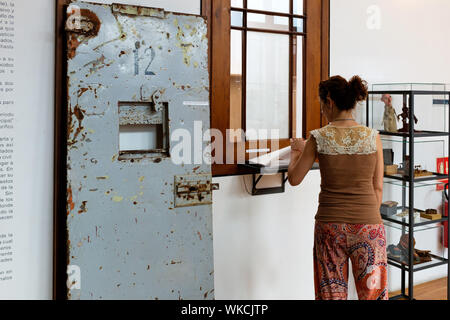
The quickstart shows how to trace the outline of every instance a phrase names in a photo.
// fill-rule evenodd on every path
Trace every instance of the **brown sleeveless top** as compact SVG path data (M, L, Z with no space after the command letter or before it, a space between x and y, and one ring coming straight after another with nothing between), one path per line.
M373 185L373 180L377 159L377 146L376 139L378 134L376 130L362 126L349 127L345 128L330 125L310 132L316 141L321 175L321 192L319 196L319 207L315 219L320 222L331 223L370 224L381 224L382 222Z

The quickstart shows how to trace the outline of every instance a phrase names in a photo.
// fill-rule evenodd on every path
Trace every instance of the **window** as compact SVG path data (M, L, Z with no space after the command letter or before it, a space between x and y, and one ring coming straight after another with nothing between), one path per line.
M318 88L320 81L328 77L329 23L329 0L202 0L202 13L209 18L211 93L211 127L221 131L225 142L224 149L228 149L231 144L234 149L234 162L230 163L230 157L226 154L213 165L213 175L218 176L249 173L238 164L240 151L244 150L246 159L289 145L289 137L307 137L310 131L322 126ZM242 129L243 135L226 135L229 129ZM273 137L272 130L276 130L278 134ZM266 132L265 136L260 134L261 130Z
M119 160L133 160L147 158L156 158L165 157L169 156L168 104L164 103L156 105L154 103L140 102L119 102Z
M301 112L295 112L303 109L303 101L302 97L303 89L303 53L304 29L303 0L231 0L231 7L230 94L230 129L242 129L246 132L256 132L278 130L279 139L287 139L297 136L297 132L301 132ZM250 141L253 137L247 134L246 138Z

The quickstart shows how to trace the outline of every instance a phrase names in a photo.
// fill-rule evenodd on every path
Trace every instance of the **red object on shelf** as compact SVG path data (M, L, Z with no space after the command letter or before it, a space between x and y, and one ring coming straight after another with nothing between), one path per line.
M445 203L443 215L445 217L447 217L448 211L448 183L446 183L444 189L445 187L444 193L446 198ZM444 221L443 223L444 227L444 245L447 249L448 247L448 221Z
M443 223L444 227L444 245L447 249L448 247L448 221L444 221ZM446 201L445 204L445 211L443 216L446 217L447 217L448 207L448 201Z
M448 174L448 166L449 162L448 157L444 157L446 158L437 158L437 164L436 168L437 168L436 172L442 174ZM448 179L441 179L443 180L438 180L443 183L436 185L436 189L437 191L441 191L444 190L444 186L448 181Z

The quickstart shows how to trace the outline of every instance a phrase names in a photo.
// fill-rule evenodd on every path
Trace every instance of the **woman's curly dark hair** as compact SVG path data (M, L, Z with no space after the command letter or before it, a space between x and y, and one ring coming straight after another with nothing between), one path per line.
M353 76L349 82L341 76L334 76L329 79L321 82L319 86L319 95L321 100L325 102L329 96L333 101L334 101L338 109L342 111L350 110L355 107L357 102L364 101L367 97L368 93L368 89L367 82L363 80L358 76Z

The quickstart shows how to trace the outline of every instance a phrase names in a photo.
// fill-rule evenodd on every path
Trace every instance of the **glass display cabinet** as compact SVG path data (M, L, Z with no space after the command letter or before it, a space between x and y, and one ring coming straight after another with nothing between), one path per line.
M365 110L361 116L365 118L367 126L377 129L380 133L383 145L385 177L384 183L383 202L380 212L385 224L387 240L388 264L401 270L401 294L390 299L414 299L414 274L419 271L440 266L447 266L447 276L450 269L447 250L449 237L448 227L449 211L444 191L449 178L448 163L448 156L450 148L449 134L450 120L449 111L450 85L434 83L398 83L396 84L377 84L373 85L368 97ZM447 300L450 296L448 276L447 277Z

